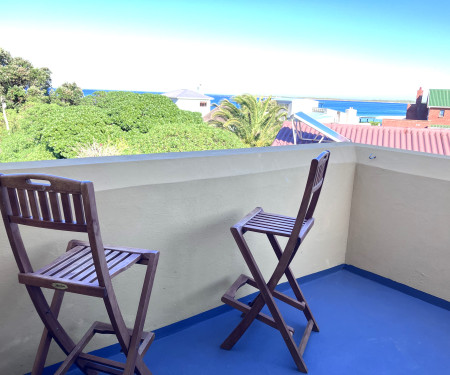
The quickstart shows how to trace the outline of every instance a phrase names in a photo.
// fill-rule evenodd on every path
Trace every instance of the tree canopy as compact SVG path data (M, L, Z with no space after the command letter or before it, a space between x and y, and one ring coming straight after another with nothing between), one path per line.
M50 93L51 102L61 105L65 106L72 105L80 105L81 101L84 96L84 94L81 88L77 86L76 82L70 83L64 83L54 91Z
M72 105L79 105L83 96L83 91L74 83L64 83L55 90L51 90L51 72L47 67L40 68L36 68L27 60L21 57L12 57L10 53L0 47L0 101L2 108L4 122L7 130L9 130L9 123L6 111L7 108L12 108L18 111L23 107L26 102L43 102L48 103L52 102L63 106Z
M286 117L287 112L285 108L277 104L271 97L265 98L258 97L248 94L232 97L232 99L237 105L226 99L222 100L219 107L213 113L209 124L226 129L237 135L244 143L252 147L256 147L269 146L274 140Z
M39 97L48 96L51 85L51 71L47 68L35 68L29 61L19 57L12 57L10 53L0 47L0 96L2 96L2 101L6 101L7 107L14 108L24 103L30 97Z

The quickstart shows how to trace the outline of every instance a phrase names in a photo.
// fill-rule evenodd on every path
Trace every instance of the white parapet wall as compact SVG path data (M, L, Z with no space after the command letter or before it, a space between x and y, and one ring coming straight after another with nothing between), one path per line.
M446 300L450 300L450 157L361 145L356 147L356 166L346 263L356 266Z
M221 295L239 275L248 271L228 228L256 206L262 206L266 211L296 215L309 168L310 160L325 149L324 144L301 147L280 147L171 154L163 154L3 164L0 168L0 173L34 172L52 174L94 182L103 240L107 244L129 246L159 250L161 254L145 329L152 330L181 320L221 305ZM327 146L332 152L329 170L317 211L317 222L292 265L296 278L344 263L346 250L355 164L355 148L335 144ZM30 371L42 329L42 325L23 286L17 283L17 269L2 225L0 229L0 326L0 374L23 374ZM61 314L63 324L77 341L94 320L109 321L101 300L68 293ZM22 227L25 244L29 247L32 263L37 269L64 251L67 241L73 238L85 238L79 234ZM135 266L131 270L115 278L114 283L127 323L132 326L143 275L143 267ZM265 236L249 233L247 238L266 277L273 271L276 259ZM105 336L95 341L89 349L106 346L115 342ZM60 351L53 349L48 364L60 361L65 357Z

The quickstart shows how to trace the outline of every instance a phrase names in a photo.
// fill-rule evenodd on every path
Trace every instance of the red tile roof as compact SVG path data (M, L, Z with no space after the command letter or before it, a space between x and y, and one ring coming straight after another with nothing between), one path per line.
M357 143L388 147L450 156L450 129L440 128L422 128L418 129L410 128L385 127L377 126L357 125L335 124L327 124L328 127L354 142ZM290 121L286 121L271 146L292 145L293 141L292 129ZM302 123L302 128L305 138L310 134L318 134L318 132Z

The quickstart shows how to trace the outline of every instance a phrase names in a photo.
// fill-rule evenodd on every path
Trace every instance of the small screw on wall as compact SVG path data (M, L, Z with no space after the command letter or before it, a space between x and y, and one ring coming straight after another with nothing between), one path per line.
M376 159L376 154L375 156L372 152L369 156L369 159L373 160L371 159Z

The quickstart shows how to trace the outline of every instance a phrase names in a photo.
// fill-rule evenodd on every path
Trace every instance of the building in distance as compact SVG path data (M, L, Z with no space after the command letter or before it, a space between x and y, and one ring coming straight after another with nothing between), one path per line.
M181 109L193 112L199 112L203 116L210 112L211 102L214 98L202 94L191 90L185 89L181 89L172 91L161 94L168 97Z
M439 127L450 127L450 89L430 89L428 93L425 93L421 86L416 93L416 102L407 106L406 119L398 120L388 119L384 119L381 126L395 127L416 128Z

